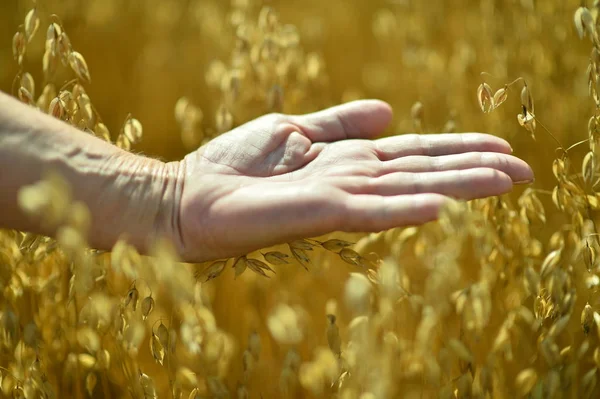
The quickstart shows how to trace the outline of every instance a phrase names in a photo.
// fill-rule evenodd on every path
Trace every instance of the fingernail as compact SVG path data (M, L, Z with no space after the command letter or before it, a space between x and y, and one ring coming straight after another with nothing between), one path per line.
M535 180L533 177L532 179L526 180L516 181L512 183L516 185L521 185L530 184L534 182Z
M514 151L512 147L513 146L509 146L510 148L510 152L513 153Z

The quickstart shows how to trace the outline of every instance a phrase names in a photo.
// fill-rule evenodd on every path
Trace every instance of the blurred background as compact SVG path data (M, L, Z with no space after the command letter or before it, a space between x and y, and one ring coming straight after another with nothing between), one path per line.
M510 95L508 103L492 115L485 115L478 109L475 92L485 70L495 77L485 77L494 90L520 76L526 78L535 99L537 116L551 131L569 143L582 136L591 109L584 99L587 94L585 70L587 65L589 43L578 39L572 21L572 13L580 1L488 0L461 0L424 2L413 0L338 1L180 0L38 0L42 24L37 40L29 46L24 68L40 83L44 36L50 14L59 15L74 47L85 56L92 76L92 84L86 87L94 104L112 132L117 131L129 112L144 124L144 140L133 149L152 155L176 160L186 153L173 110L178 99L185 95L203 111L203 129L215 128L215 116L224 94L206 83L211 64L218 60L228 65L235 47L237 26L245 19L255 21L262 5L270 5L279 15L280 23L296 26L303 52L316 55L321 62L326 81L320 83L318 93L302 106L286 105L284 112L306 112L355 98L375 97L391 102L397 118L388 133L403 133L411 130L410 108L417 100L424 104L426 130L441 131L449 119L454 119L457 131L485 131L508 138L518 153L536 166L541 184L547 183L540 170L548 168L550 158L527 158L532 150L552 152L552 145L542 133L534 143L517 124L516 115L519 111L518 95ZM12 57L10 40L34 2L30 0L6 0L0 6L0 36L4 44L0 48L0 89L9 92L18 68ZM251 114L234 117L234 125L270 110L257 106Z
M556 183L551 171L556 145L542 127L546 127L566 146L587 138L587 122L595 108L588 96L586 69L589 61L590 38L579 39L572 18L580 0L387 0L272 0L37 0L37 6L42 23L37 37L30 45L22 69L32 74L37 84L37 96L43 86L42 61L45 31L53 13L59 16L73 46L86 58L93 82L85 87L115 140L126 117L130 113L144 125L144 138L132 151L174 161L221 132L268 112L305 113L358 98L378 98L390 102L396 114L387 134L401 134L418 130L410 109L419 101L423 108L422 133L482 131L506 138L519 156L531 164L536 174L535 188L551 190ZM284 271L275 280L243 285L228 274L207 285L212 296L219 326L243 343L251 330L257 327L265 338L266 311L281 300L301 302L318 334L303 345L310 349L315 342L324 343L326 301L340 297L349 266L324 255L312 260L323 267L310 274ZM535 141L516 121L521 109L518 84L512 87L507 102L491 114L483 114L477 101L476 89L485 79L494 91L521 76L526 80L535 101L535 113L539 121ZM13 81L19 70L11 51L11 40L34 2L30 0L3 0L0 5L0 90L13 93ZM275 18L286 27L282 45L275 45L253 33L255 24L269 24L269 18ZM191 127L183 128L174 111L182 96L196 109ZM57 87L74 77L63 67L53 79ZM548 211L549 226L562 225L564 215ZM266 351L281 362L284 351L266 343ZM580 159L588 147L582 146L572 159ZM540 233L542 238L554 232L551 226ZM272 7L273 14L260 13L264 6ZM253 58L251 74L245 56ZM542 196L545 205L552 206L548 196ZM245 308L249 313L236 313Z

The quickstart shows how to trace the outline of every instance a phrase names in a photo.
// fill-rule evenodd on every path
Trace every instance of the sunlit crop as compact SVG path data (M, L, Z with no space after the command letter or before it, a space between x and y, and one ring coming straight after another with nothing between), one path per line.
M349 398L597 398L600 361L600 233L597 229L600 173L600 5L598 1L470 0L322 1L184 0L14 0L0 6L0 88L29 105L125 149L172 160L240 124L269 112L305 113L350 100L376 97L390 102L396 114L388 134L482 131L504 137L534 169L536 182L505 197L453 203L443 210L438 222L374 234L334 234L286 243L239 257L195 265L180 263L168 242L157 242L150 256L142 256L122 240L108 253L87 248L90 212L72 198L71 188L54 173L19 192L20 205L32 217L59 227L55 239L14 231L0 231L0 388L4 397L24 398L271 398L330 397Z

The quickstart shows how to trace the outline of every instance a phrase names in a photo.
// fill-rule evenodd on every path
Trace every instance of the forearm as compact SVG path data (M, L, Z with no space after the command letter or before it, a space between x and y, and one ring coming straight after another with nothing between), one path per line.
M142 249L153 235L172 235L171 226L176 224L175 200L177 196L178 164L169 164L131 154L93 136L89 135L21 103L0 92L0 226L50 235L55 231L45 229L39 220L35 220L24 213L18 205L18 193L21 187L37 182L46 171L52 170L57 172L67 180L71 186L73 198L86 204L93 216L89 237L90 246L101 249L109 249L121 235L126 235L132 244Z

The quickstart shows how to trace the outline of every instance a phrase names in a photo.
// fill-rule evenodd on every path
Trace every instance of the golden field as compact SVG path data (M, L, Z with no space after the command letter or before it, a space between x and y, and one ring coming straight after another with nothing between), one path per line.
M45 112L54 96L38 101L46 82L59 88L78 74L59 63L54 75L44 76L45 37L49 24L57 23L89 66L91 84L80 72L79 79L115 143L130 148L119 132L129 113L143 124L143 139L130 150L171 161L230 128L268 112L305 113L358 98L379 98L392 104L396 116L387 134L482 131L508 139L516 155L533 165L536 183L507 197L479 200L446 209L437 223L368 235L335 234L315 240L340 239L355 243L351 248L370 262L345 262L337 249L311 248L309 272L296 263L272 266L277 274L268 280L250 270L235 278L231 259L219 277L206 282L202 275L211 264L179 265L166 246L157 246L153 257L142 257L120 242L110 254L87 250L76 226L67 226L58 241L7 230L0 234L0 364L2 396L31 398L210 397L468 398L544 398L597 397L600 360L600 286L596 221L600 198L595 192L600 124L597 99L600 43L597 39L598 5L581 1L487 0L302 1L214 0L39 0L32 18L33 1L10 0L0 4L0 89L24 98L22 72L29 72L37 87L32 97ZM493 94L510 83L507 100L491 112L481 112L477 89L486 81ZM39 17L39 28L20 65L13 55L13 35L33 29ZM58 182L50 182L57 204L72 209ZM535 137L518 122L526 104L525 117L535 114ZM535 104L535 112L520 95L525 81ZM424 117L417 121L410 109L420 101ZM587 139L569 151L558 151L554 136L564 148ZM251 66L257 73L250 78L243 72ZM289 244L271 249L289 253ZM259 251L247 256L263 259ZM96 124L86 127L99 134Z

